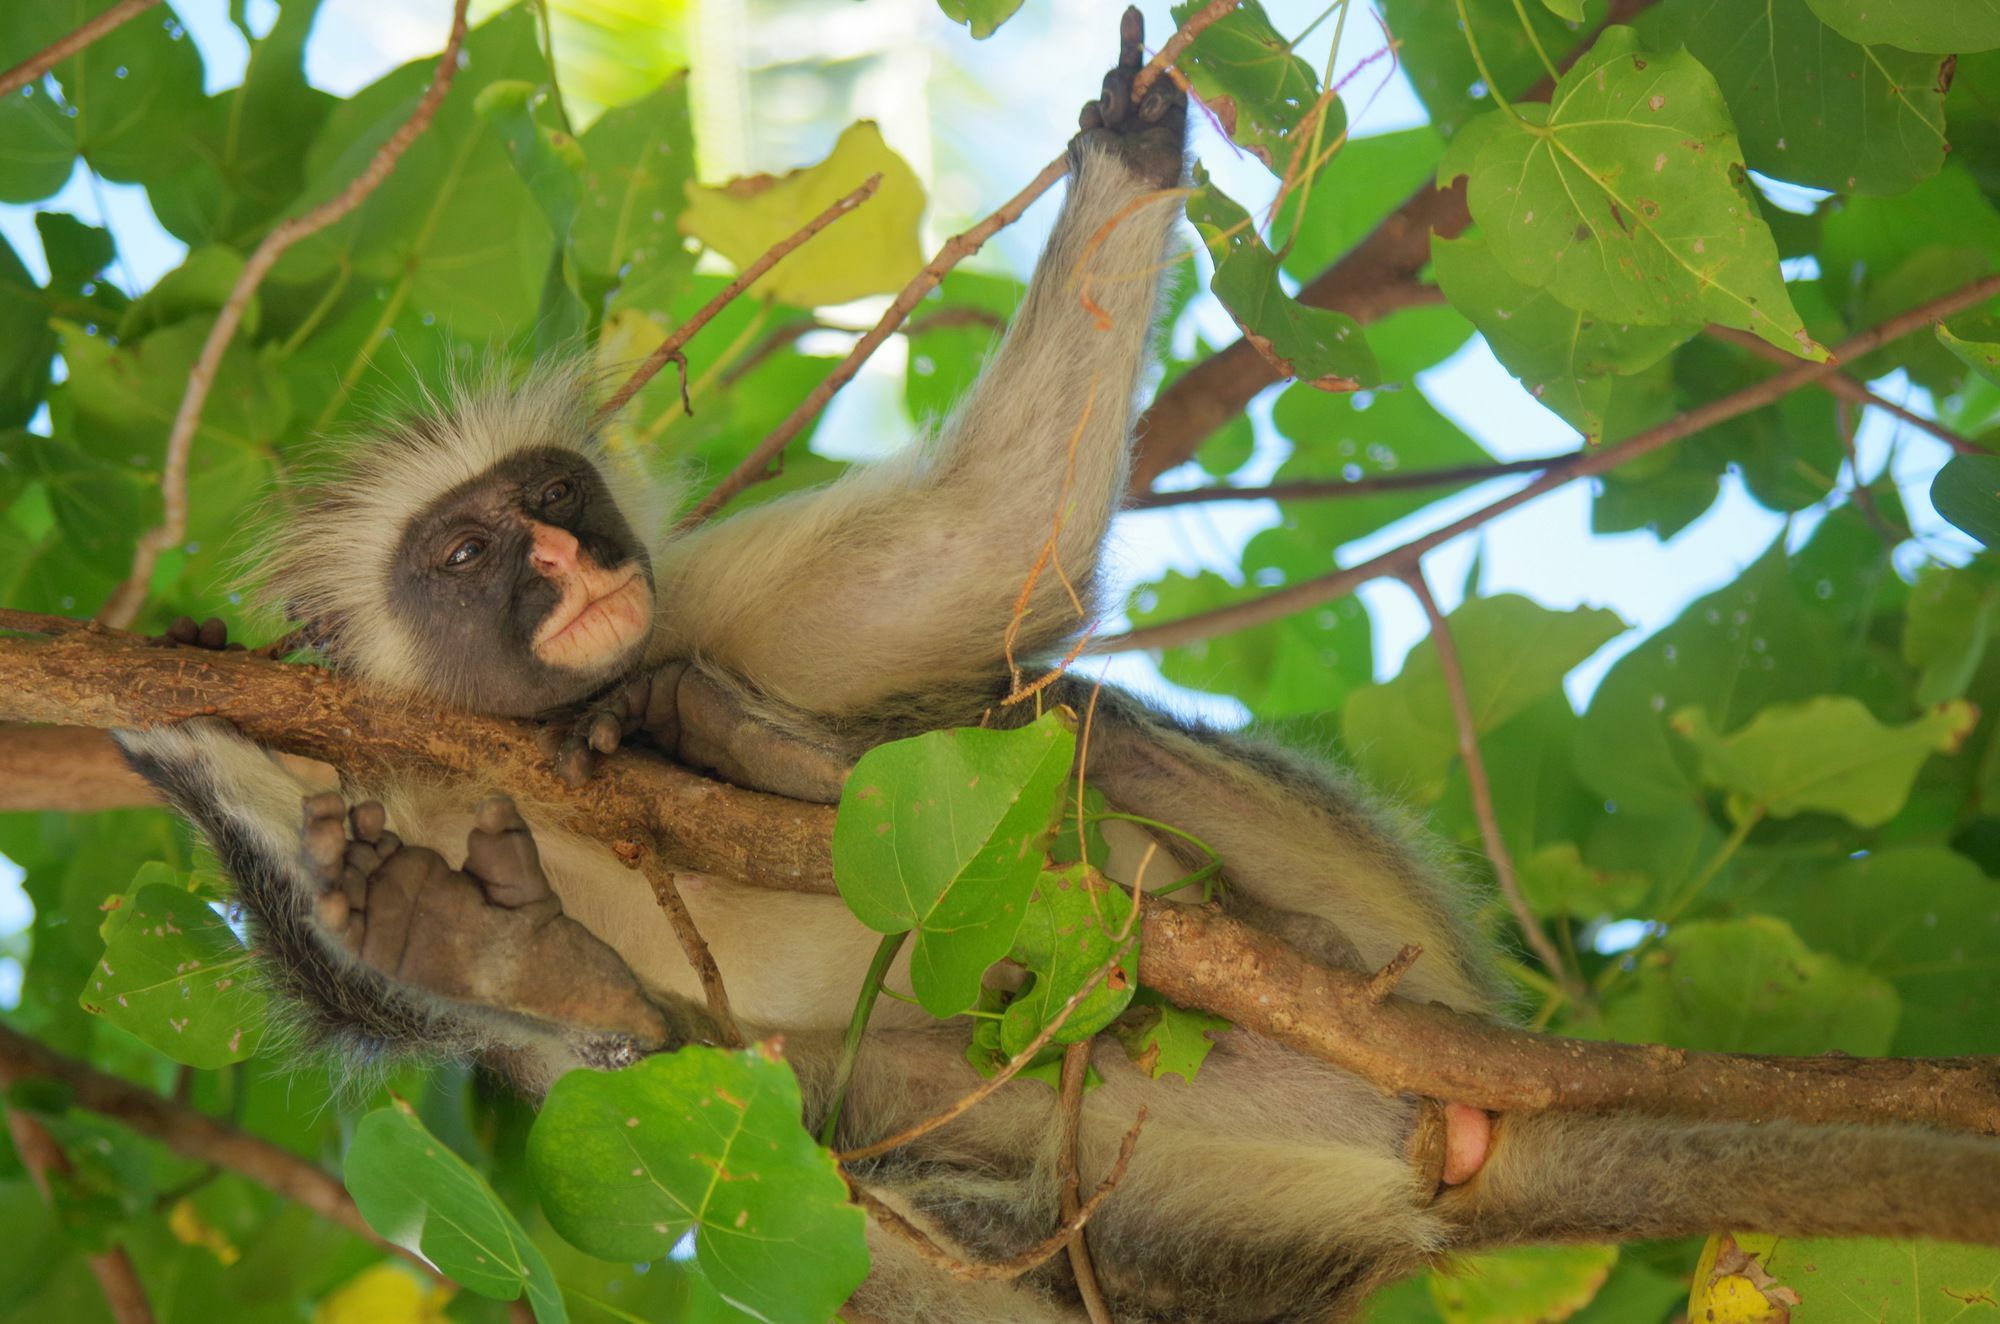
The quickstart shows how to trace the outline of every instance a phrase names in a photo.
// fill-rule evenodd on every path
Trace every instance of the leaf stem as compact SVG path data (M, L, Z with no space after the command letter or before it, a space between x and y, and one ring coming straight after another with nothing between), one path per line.
M1512 0L1516 14L1527 37L1551 81L1559 80L1560 75L1559 69L1547 51L1533 25L1525 8L1523 0ZM1468 41L1470 36L1468 28Z
M883 981L894 958L908 937L908 930L883 937L866 973L843 1041L835 1075L829 1108L820 1130L819 1142L829 1148L833 1145L846 1094L851 1082L862 1040L874 1005L883 988Z
M1487 92L1501 111L1517 124L1525 123L1503 93L1487 65L1483 54L1475 37L1465 0L1454 0L1469 51Z

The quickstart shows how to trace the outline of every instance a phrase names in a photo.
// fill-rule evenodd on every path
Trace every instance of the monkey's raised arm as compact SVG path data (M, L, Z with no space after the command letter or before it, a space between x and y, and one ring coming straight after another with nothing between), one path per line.
M1014 646L1017 656L1033 656L1082 626L1064 580L1088 603L1099 547L1123 487L1134 397L1183 169L1185 96L1164 77L1135 102L1129 89L1142 61L1137 14L1127 15L1120 61L1073 143L1071 188L1018 314L976 386L943 426L937 439L819 491L781 500L708 527L668 547L657 566L661 619L655 657L693 657L747 678L771 697L820 713L847 714L907 692L990 688L1002 672L1003 643L1019 594L1052 537L1053 556L1038 578Z

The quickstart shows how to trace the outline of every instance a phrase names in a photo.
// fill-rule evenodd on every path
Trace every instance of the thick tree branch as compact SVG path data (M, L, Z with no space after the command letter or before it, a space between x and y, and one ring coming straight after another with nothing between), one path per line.
M87 812L159 803L151 787L133 772L105 731L82 727L0 725L0 811L56 811Z
M74 1105L117 1122L188 1159L232 1171L375 1244L431 1271L418 1257L381 1239L367 1224L338 1179L284 1149L211 1118L201 1112L58 1053L0 1023L0 1084L9 1087L24 1081L43 1080L59 1083L70 1091Z
M1426 553L1576 479L1600 474L1720 423L1769 404L1837 372L1840 365L1946 317L2000 295L2000 275L1990 275L1894 317L1843 342L1825 362L1795 361L1792 366L1748 387L1696 407L1618 443L1584 452L1518 489L1441 528L1352 567L1290 585L1266 595L1188 617L1092 641L1087 651L1104 654L1130 649L1172 647L1270 621L1347 594L1360 584L1379 577L1407 575Z
M1282 943L1206 908L1146 897L1142 914L1141 979L1180 1005L1197 1007L1369 1079L1380 1087L1501 1111L1628 1108L1707 1119L1916 1124L2000 1135L2000 1058L1876 1059L1735 1055L1591 1042L1535 1034L1396 998L1376 999L1372 974L1318 967ZM450 712L401 696L393 703L324 671L237 654L165 650L94 627L46 639L0 639L0 719L133 727L222 714L263 743L365 774L418 770L464 782L469 799L482 787L501 788L560 808L568 825L625 853L656 849L676 866L778 890L836 895L829 852L833 810L726 787L646 756L610 757L586 786L571 790L554 774L527 724ZM39 620L0 612L0 629Z
M449 37L425 92L407 120L392 133L357 176L335 196L301 216L285 220L270 230L252 253L232 287L196 359L168 435L162 472L163 523L139 536L128 576L98 611L99 620L123 628L136 619L148 596L153 569L161 553L178 545L186 535L188 470L191 451L210 389L249 304L261 282L287 249L349 215L384 181L413 142L427 130L459 70L459 57L467 29L467 0L456 0Z
M0 74L0 98L10 96L26 85L40 78L57 64L75 54L160 2L160 0L120 0L116 4L91 18L43 50Z

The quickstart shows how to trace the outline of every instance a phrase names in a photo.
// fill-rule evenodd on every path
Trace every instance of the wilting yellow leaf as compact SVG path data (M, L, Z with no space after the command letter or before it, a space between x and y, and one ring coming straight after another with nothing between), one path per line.
M875 123L863 120L846 128L826 160L783 176L759 175L736 179L716 187L688 184L688 205L679 218L679 227L741 268L748 265L873 174L883 176L877 192L851 217L842 219L790 254L752 288L757 292L801 308L840 303L864 296L898 291L924 265L917 227L926 202L914 171L888 147Z

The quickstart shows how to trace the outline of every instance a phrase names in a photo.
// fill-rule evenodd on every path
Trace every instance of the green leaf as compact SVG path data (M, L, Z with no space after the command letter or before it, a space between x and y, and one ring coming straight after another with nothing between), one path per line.
M205 99L185 130L192 146L182 169L149 181L148 196L164 227L189 245L226 244L245 252L306 185L307 150L336 101L306 81L303 66L305 44L317 16L321 0L285 0L267 35L253 42L241 84L233 90Z
M16 94L0 99L0 203L17 204L34 202L60 191L72 173L75 162L75 126L44 83L36 81ZM13 47L22 59L33 53L33 47L17 44ZM6 54L0 61L10 63L16 57Z
M249 1058L258 1050L267 1022L267 997L256 980L248 952L213 908L190 891L186 878L155 862L142 867L124 904L112 911L103 924L104 953L78 1000L85 1010L125 1029L179 1063L210 1070Z
M1948 461L1935 476L1930 491L1931 502L1939 515L1966 533L1991 547L2000 547L2000 456L1959 454Z
M583 195L585 154L578 142L565 131L541 122L540 113L554 113L545 88L524 80L497 80L486 85L474 101L475 110L497 129L511 161L560 242L566 241Z
M1987 1301L2000 1299L2000 1250L1932 1241L1786 1238L1740 1232L1709 1237L1695 1271L1686 1319L1751 1324L1783 1319L1790 1324L1952 1324L1974 1319Z
M203 98L201 57L170 11L163 9L141 14L89 44L81 53L57 64L53 71L69 110L77 150L98 173L114 180L152 184L185 168L190 156L188 133ZM113 0L52 0L48 3L0 6L0 52L27 54L48 45L109 6Z
M1401 45L1400 60L1437 129L1449 137L1490 104L1483 76L1469 53L1475 41L1502 94L1514 98L1546 76L1535 42L1556 58L1573 48L1585 33L1584 25L1568 23L1538 6L1526 6L1527 27L1509 0L1467 0L1465 9L1470 29L1461 26L1459 0L1387 0L1380 6L1387 27ZM1593 0L1585 0L1586 18L1602 19L1606 6Z
M926 1010L942 1019L973 1006L984 970L1011 950L1037 879L1075 751L1075 736L1063 714L1051 713L1018 730L953 729L881 745L862 756L845 784L831 844L836 880L849 907L864 924L882 934L916 930L910 961L913 991Z
M816 1145L801 1124L801 1097L790 1067L765 1046L734 1052L696 1046L653 1057L620 1072L572 1071L552 1087L528 1140L528 1165L550 1221L566 1239L602 1258L641 1262L661 1259L692 1231L695 1264L722 1298L755 1318L780 1324L824 1324L859 1284L868 1268L862 1211L847 1202L847 1188L830 1153Z
M1714 76L1733 116L1747 165L1777 178L1848 193L1897 194L1939 171L1945 157L1944 75L1937 57L1847 40L1816 18L1808 0L1668 0L1656 41L1663 48L1681 42Z
M1522 891L1534 913L1545 916L1566 915L1582 919L1630 914L1643 902L1649 883L1644 874L1604 872L1587 866L1576 843L1560 842L1543 847L1520 861L1519 878Z
M1118 954L1118 962L1077 1005L1050 1042L1066 1044L1088 1039L1111 1022L1130 1003L1137 980L1139 945L1136 926L1119 952L1116 937L1131 909L1130 895L1091 868L1079 864L1059 871L1044 871L1028 900L1027 911L1010 954L1032 978L1008 1003L1001 1026L1001 1049L1009 1058L1023 1050L1081 986Z
M1584 0L1543 0L1544 7L1561 19L1574 23L1582 23L1585 13Z
M1903 1008L1889 1052L1899 1056L1950 1055L1985 1052L2000 1034L2000 948L1984 937L2000 926L2000 885L1964 856L1931 845L1881 850L1824 870L1792 874L1755 893L1753 903L1789 921L1806 944L1886 979L1898 993Z
M1211 288L1261 358L1279 372L1325 390L1342 391L1379 382L1379 372L1358 323L1344 313L1302 305L1286 293L1279 279L1279 262L1261 240L1246 211L1207 181L1206 174L1196 167L1197 191L1188 199L1187 212L1216 261Z
M1611 324L1563 304L1551 291L1515 281L1494 258L1481 235L1453 239L1434 237L1431 248L1437 282L1455 307L1474 322L1498 358L1536 399L1592 440L1600 440L1613 377L1644 370L1701 330L1694 323L1656 327Z
M1483 734L1496 728L1538 698L1558 688L1563 676L1625 628L1616 614L1598 608L1555 612L1522 596L1509 594L1469 599L1447 618L1462 666L1475 729ZM1443 789L1446 771L1458 748L1458 737L1434 640L1427 638L1411 651L1400 674L1388 683L1356 691L1343 712L1344 737L1361 770L1378 786L1393 789L1422 803L1433 802Z
M28 423L40 405L50 379L55 336L48 323L48 312L40 291L8 242L0 237L0 428Z
M1347 694L1370 682L1373 673L1370 620L1364 608L1352 597L1345 598L1271 622L1166 650L1159 659L1163 674L1178 685L1235 696L1261 719L1295 716L1338 709ZM1137 586L1131 608L1134 626L1173 620L1268 592L1270 586L1259 579L1253 586L1237 586L1211 571L1192 577L1171 570L1160 580ZM1254 569L1249 563L1269 548L1245 549L1246 573Z
M137 340L152 331L194 316L217 311L224 305L245 264L241 255L226 247L210 246L191 250L180 266L168 272L126 308L117 325L117 337L124 341ZM240 332L247 337L254 336L260 319L260 303L253 297L245 306Z
M1937 340L1963 362L1989 381L2000 384L2000 318L1990 314L1971 314L1934 324Z
M1888 1050L1900 1009L1895 990L1881 978L1809 949L1783 920L1759 915L1736 920L1682 922L1640 960L1637 971L1605 1006L1604 1032L1613 1039L1716 1051L1814 1055L1834 1049L1857 1055L1880 1055Z
M405 1105L373 1110L357 1126L344 1163L344 1183L369 1226L392 1243L418 1253L466 1290L499 1301L527 1297L540 1324L560 1324L568 1319L563 1298L544 1257L483 1176L429 1132Z
M1315 128L1309 117L1322 91L1313 69L1293 52L1292 44L1274 27L1259 0L1246 0L1199 33L1177 63L1225 134L1282 176L1290 169L1299 138L1310 140ZM1334 145L1347 127L1343 105L1330 97L1318 136L1322 153ZM1185 23L1206 0L1183 0L1171 10L1175 24ZM1295 179L1305 179L1307 162L1301 159Z
M1566 1319L1591 1301L1611 1273L1620 1255L1617 1246L1581 1246L1573 1247L1525 1247L1475 1256L1451 1273L1436 1272L1428 1278L1433 1301L1446 1324L1533 1324Z
M1216 1041L1211 1037L1232 1030L1231 1022L1211 1014L1179 1008L1150 989L1140 987L1134 995L1132 1012L1114 1023L1113 1030L1135 1064L1155 1080L1172 1073L1191 1083Z
M918 227L925 203L921 182L906 162L887 146L876 123L864 119L846 128L825 160L779 177L761 175L737 179L716 188L687 184L687 205L678 218L679 228L727 258L741 270L875 173L883 177L875 194L861 205L859 218L834 225L794 251L755 284L757 293L800 307L842 303L869 295L899 291L924 263Z
M989 37L1020 9L1023 0L938 0L940 10L951 21L966 25L975 39L983 40Z
M1945 55L1970 53L2000 47L2000 0L1879 0L1806 0L1814 12L1828 25L1853 42Z
M1901 810L1919 767L1934 753L1954 753L1978 721L1977 709L1960 699L1941 705L1925 716L1900 727L1884 726L1857 698L1835 695L1764 709L1746 726L1726 736L1720 735L1700 708L1685 708L1674 716L1673 726L1699 750L1703 779L1742 801L1783 819L1804 812L1838 813L1860 827L1880 826Z
M584 270L602 278L619 278L622 294L630 292L624 303L663 311L666 299L686 281L694 261L670 223L685 204L685 190L696 166L689 114L687 77L679 75L639 101L607 112L580 139L585 159L584 204L576 218L572 235L577 262Z
M1909 597L1901 648L1902 659L1921 669L1914 697L1917 703L1930 706L1965 694L1983 658L2000 608L2000 579L1985 561L1965 567L1925 566Z
M1819 362L1828 352L1808 335L1786 292L1773 239L1742 176L1742 157L1715 79L1687 52L1644 52L1631 28L1611 27L1562 79L1550 106L1518 105L1519 123L1496 111L1474 144L1467 201L1495 256L1517 281L1549 288L1564 303L1597 316L1642 325L1712 321L1754 332L1771 343Z
M1287 235L1289 242L1282 260L1285 270L1305 282L1319 276L1422 187L1429 188L1444 143L1436 130L1427 125L1348 141L1340 148L1335 185L1303 187L1288 192L1281 201L1273 235Z

